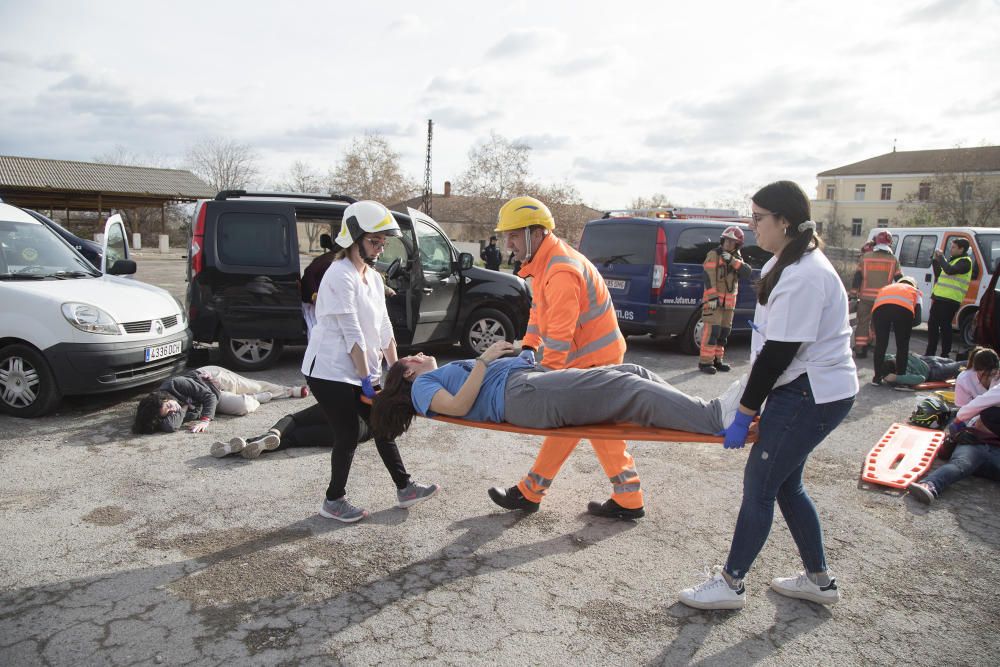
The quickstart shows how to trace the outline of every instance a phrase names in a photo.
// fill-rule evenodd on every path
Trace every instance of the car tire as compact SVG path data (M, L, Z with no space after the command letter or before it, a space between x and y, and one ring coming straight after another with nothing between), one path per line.
M277 362L281 355L284 345L283 340L273 339L245 338L232 338L227 335L223 335L219 342L221 357L224 365L234 370L251 371L263 370L271 367Z
M700 343L703 327L700 308L692 316L680 337L679 343L680 349L684 354L692 355L696 355L700 354Z
M970 347L976 345L975 336L976 309L964 313L959 323L959 339L966 345Z
M20 344L12 344L0 350L0 411L11 416L27 418L42 416L55 408L61 398L53 373L43 355L32 347Z
M460 343L464 352L472 356L478 356L493 343L500 340L506 340L513 343L515 333L511 319L504 313L498 310L490 308L482 308L473 312L464 326Z

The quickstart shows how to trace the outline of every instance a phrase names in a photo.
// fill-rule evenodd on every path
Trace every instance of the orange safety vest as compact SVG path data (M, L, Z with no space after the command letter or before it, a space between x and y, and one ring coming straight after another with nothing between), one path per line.
M885 286L891 284L900 271L898 262L895 256L884 251L876 251L871 253L867 253L862 257L860 269L862 273L862 281L860 291L860 298L871 301L875 299L879 290Z
M549 369L582 368L622 363L626 347L625 340L619 329L614 305L603 277L586 257L550 233L543 240L530 261L522 266L519 276L532 278L532 301L528 326L522 345L535 348L538 362Z
M890 304L900 306L906 308L911 314L915 313L916 304L922 297L920 290L912 286L905 283L893 283L878 290L872 311L873 312L881 306Z

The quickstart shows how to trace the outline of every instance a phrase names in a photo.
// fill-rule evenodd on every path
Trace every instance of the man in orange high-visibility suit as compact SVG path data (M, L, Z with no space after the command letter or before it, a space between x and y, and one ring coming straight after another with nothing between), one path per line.
M500 209L496 232L503 235L503 243L523 265L518 275L532 279L533 296L528 327L521 350L533 350L536 363L548 369L586 368L622 363L626 345L618 326L615 310L603 278L588 259L554 235L554 220L549 208L533 197L516 197ZM644 516L643 497L634 461L622 440L591 440L592 446L613 487L611 498L604 502L589 502L588 512L594 515L622 519L636 519ZM534 512L560 469L578 443L576 439L547 437L530 471L518 485L506 489L495 487L489 490L490 499L506 509Z
M888 231L879 231L874 238L875 244L871 251L862 254L852 282L851 296L858 299L856 323L852 345L858 358L866 358L867 349L871 344L871 313L878 291L883 287L892 283L902 276L899 264L891 249L892 237Z

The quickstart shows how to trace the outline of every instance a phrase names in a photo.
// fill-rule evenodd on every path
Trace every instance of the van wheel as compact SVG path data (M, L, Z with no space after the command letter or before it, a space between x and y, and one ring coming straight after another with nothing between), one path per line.
M976 309L969 309L962 317L959 324L959 334L960 338L964 344L970 347L976 345L975 336L975 331Z
M284 346L283 341L276 339L244 338L232 338L227 335L223 335L220 340L220 353L225 365L236 370L256 371L266 369L274 365L280 357Z
M461 340L461 346L466 354L478 356L495 342L502 340L513 342L514 338L514 327L509 317L501 311L489 308L484 308L474 311L465 324Z
M685 354L692 355L696 355L700 354L700 343L703 330L703 326L700 309L695 312L681 336L679 341L681 351Z
M4 348L0 353L0 411L12 416L29 418L44 415L53 410L62 397L50 368L43 356L33 348L25 345L15 344Z

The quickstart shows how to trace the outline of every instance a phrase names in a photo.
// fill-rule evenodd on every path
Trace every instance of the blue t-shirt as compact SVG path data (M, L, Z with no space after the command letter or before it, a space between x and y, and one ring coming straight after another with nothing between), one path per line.
M497 359L488 366L480 391L470 411L461 418L468 420L499 423L505 421L504 393L508 376L515 369L533 368L532 364L519 357ZM453 396L457 394L476 364L475 360L462 360L449 363L433 371L420 375L413 383L411 393L412 403L419 414L426 416L433 416L437 414L429 410L433 397L439 390L444 389Z

